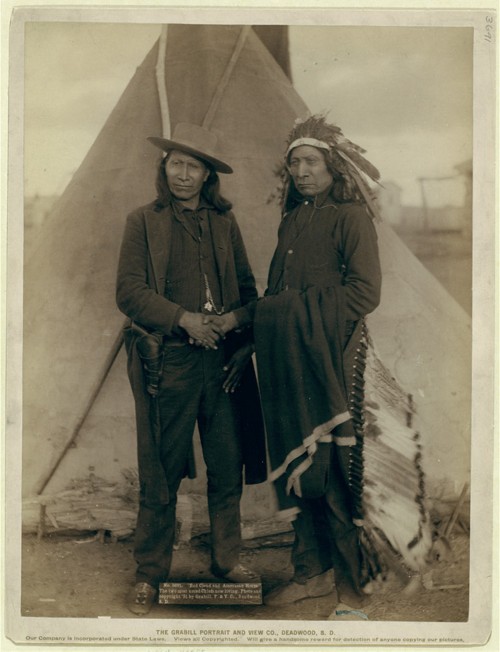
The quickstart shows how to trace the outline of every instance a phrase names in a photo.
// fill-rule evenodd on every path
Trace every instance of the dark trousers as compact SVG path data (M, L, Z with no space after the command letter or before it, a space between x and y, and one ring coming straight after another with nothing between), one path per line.
M185 472L196 420L198 424L204 460L207 468L207 493L212 545L212 566L214 571L221 573L228 572L237 564L241 545L240 518L240 501L242 490L242 454L232 398L222 390L224 357L223 350L206 350L186 344L177 343L165 347L163 371L158 399L161 431L161 458L166 474L170 498L168 505L148 505L141 495L135 538L134 553L137 564L136 581L149 583L154 586L167 579L170 570L175 533L175 514L178 488Z
M320 481L324 482L324 494L313 498L304 497L297 499L301 510L293 524L295 532L295 538L292 553L292 560L295 571L293 580L301 584L333 567L337 589L360 591L361 561L357 528L353 523L350 502L350 491L341 469L339 455L345 455L349 451L340 449L334 444L319 444L311 470L315 475L314 481L304 477L304 494L309 486L314 486L314 493L317 494Z

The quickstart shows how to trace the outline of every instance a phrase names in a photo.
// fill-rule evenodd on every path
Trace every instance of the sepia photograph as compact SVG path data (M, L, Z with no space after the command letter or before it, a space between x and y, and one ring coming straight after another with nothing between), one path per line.
M5 637L16 646L142 646L148 649L206 648L454 647L487 644L493 629L494 447L495 182L496 10L288 9L88 7L14 7L9 30L8 165L6 227L6 368Z

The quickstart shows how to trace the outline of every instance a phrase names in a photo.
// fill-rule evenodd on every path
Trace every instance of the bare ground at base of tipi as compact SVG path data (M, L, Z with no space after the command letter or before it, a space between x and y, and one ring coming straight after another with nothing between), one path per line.
M63 536L47 536L40 540L31 535L22 539L22 589L21 614L26 617L89 618L104 616L115 618L135 618L125 606L125 598L134 580L133 540L103 542L87 535ZM444 622L462 622L467 620L469 604L469 537L458 530L450 537L451 551L447 560L433 562L425 574L426 589L420 582L405 594L399 581L390 576L381 591L374 595L363 611L371 621ZM154 619L189 619L288 620L314 621L327 620L336 605L336 591L326 597L304 600L289 606L272 608L264 605L213 606L155 605L146 617ZM290 542L268 540L264 542L246 542L242 556L243 562L261 573L264 594L290 577ZM206 537L198 537L175 551L172 572L172 581L218 581L209 574L210 557Z

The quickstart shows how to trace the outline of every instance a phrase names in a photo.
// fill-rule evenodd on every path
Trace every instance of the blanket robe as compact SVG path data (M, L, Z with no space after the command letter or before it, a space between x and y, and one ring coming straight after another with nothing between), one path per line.
M335 287L323 288L312 287L303 292L292 290L264 298L260 301L254 328L262 403L268 438L268 449L271 466L270 480L274 480L282 516L294 515L294 496L322 494L321 478L307 472L313 463L318 443L330 442L341 447L353 447L357 443L355 425L351 417L349 400L354 401L344 369L352 370L359 345L363 324L358 324L345 347L339 322L343 325L342 292ZM349 475L348 459L345 455L344 474Z

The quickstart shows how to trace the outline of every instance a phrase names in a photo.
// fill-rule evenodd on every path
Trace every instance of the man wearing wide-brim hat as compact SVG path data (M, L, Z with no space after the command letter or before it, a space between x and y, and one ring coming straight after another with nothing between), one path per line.
M117 281L117 305L132 320L124 333L129 359L128 371L136 405L140 491L140 504L133 552L137 563L136 582L128 600L128 608L136 614L145 614L152 608L160 583L169 579L175 532L176 493L185 474L193 477L192 435L197 421L207 472L207 492L212 541L212 573L231 582L259 581L255 573L240 563L240 503L244 467L246 483L259 483L266 477L263 429L258 394L252 363L251 326L257 293L241 234L229 203L221 194L218 173L231 174L233 169L219 157L217 136L203 127L179 122L171 139L153 137L148 140L164 152L157 171L156 200L128 215L120 256Z

